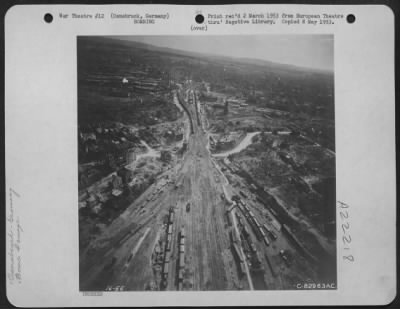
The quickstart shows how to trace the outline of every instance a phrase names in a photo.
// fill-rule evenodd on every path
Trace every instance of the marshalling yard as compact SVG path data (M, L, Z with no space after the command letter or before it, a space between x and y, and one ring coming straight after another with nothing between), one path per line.
M242 98L229 100L229 96L210 89L210 83L194 81L188 78L183 82L174 84L164 92L180 115L172 121L146 126L155 135L172 127L181 134L167 145L143 139L141 134L136 144L140 151L129 163L137 183L141 178L139 166L153 166L154 178L139 190L134 199L123 199L124 206L112 211L113 217L100 221L95 217L108 204L91 200L96 193L112 190L111 198L120 199L134 179L123 180L124 176L113 171L80 190L80 291L135 291L143 290L176 291L225 290L264 290L297 289L299 284L310 283L323 284L326 289L335 288L336 274L334 233L328 231L335 219L323 214L325 209L317 211L313 218L307 213L314 210L303 206L309 201L296 195L321 195L318 191L317 171L323 168L304 159L306 148L334 160L334 151L305 135L305 131L294 134L297 122L273 120L282 111L265 108L261 110L250 105ZM157 163L166 148L170 154L164 165ZM231 125L220 125L228 117ZM269 123L269 127L257 127L259 123ZM90 210L94 203L98 211ZM284 146L293 142L293 147Z

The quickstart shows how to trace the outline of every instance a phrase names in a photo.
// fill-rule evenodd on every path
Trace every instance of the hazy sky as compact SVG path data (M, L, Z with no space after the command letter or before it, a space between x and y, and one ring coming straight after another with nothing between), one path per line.
M203 36L131 36L117 37L122 39L141 42L159 46L183 50L242 58L252 58L294 65L304 67L333 71L333 35L240 35L215 36L211 35Z

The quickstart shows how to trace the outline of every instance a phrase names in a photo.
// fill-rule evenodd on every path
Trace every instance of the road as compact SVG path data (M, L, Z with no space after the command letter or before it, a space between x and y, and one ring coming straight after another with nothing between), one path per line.
M232 154L234 154L240 152L245 149L250 145L252 144L252 138L257 135L261 133L262 132L253 132L251 133L247 133L247 134L241 142L235 147L231 150L220 153L215 154L212 156L217 157L226 157Z
M151 263L152 253L163 228L163 219L168 212L170 207L174 207L175 217L173 227L171 259L169 266L169 275L166 290L177 290L176 278L178 258L178 243L179 231L183 226L186 232L184 281L183 290L223 290L236 289L240 286L247 288L248 283L238 278L230 248L229 229L225 215L227 204L221 197L223 190L219 171L214 167L211 156L207 148L207 137L196 119L196 105L183 102L186 106L193 123L193 132L190 136L187 150L181 162L165 174L172 182L164 186L163 192L154 194L160 186L157 182L144 192L140 198L127 208L123 214L106 228L100 236L92 241L91 250L85 250L81 255L81 289L102 289L112 286L123 286L125 290L143 290L148 282L156 281ZM107 268L113 256L116 260L115 264ZM188 212L185 207L188 201L191 206ZM135 250L140 240L140 250ZM174 189L174 184L178 184L178 188ZM136 254L132 257L132 249ZM143 229L147 229L144 235Z
M189 99L183 99L184 95L178 95L177 99L186 113L186 119L191 125L186 152L176 165L157 177L156 181L117 218L110 225L101 227L101 233L92 239L89 246L80 252L80 290L90 291L111 290L116 287L131 291L138 290L201 290L273 289L292 288L293 283L316 276L315 267L299 255L296 248L279 229L274 230L276 237L275 241L268 233L271 244L267 246L256 237L242 211L234 209L228 218L227 211L231 205L231 197L244 191L248 197L246 203L260 223L274 228L274 215L256 200L245 180L231 173L222 173L218 163L218 158L212 157L208 148L208 134L200 125L205 123L204 115L196 109L196 98L193 91L188 91ZM246 276L241 276L231 250L230 231L240 234L235 214L236 210L249 229L251 241L262 255L263 273L250 271L250 261L246 260L244 267ZM293 252L296 258L290 268L286 266L280 255L281 248ZM180 254L181 229L185 230L184 257ZM171 246L167 263L163 249L169 236ZM172 208L174 215L173 224L168 223L169 213ZM238 244L242 257L246 257L242 241ZM159 262L160 249L163 257ZM185 207L189 202L190 210ZM178 274L182 275L180 280Z

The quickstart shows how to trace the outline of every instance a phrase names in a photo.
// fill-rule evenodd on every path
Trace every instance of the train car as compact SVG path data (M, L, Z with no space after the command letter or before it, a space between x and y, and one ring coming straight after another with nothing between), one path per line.
M256 185L252 183L250 185L250 189L253 193L254 192L258 189Z
M179 255L179 268L184 268L185 264L184 258L184 254L182 251Z
M243 258L239 248L237 244L235 243L232 244L232 248L234 255L235 259L236 258L238 262L242 262L243 260Z
M183 238L185 237L185 231L183 227L182 226L180 233L180 237Z
M237 202L238 200L240 203L241 200L239 196L235 194L236 195L233 195L231 199L232 199L232 200Z
M128 264L130 262L133 256L133 255L131 252L127 260Z
M269 206L269 210L276 218L278 215L275 210L270 207Z
M232 226L232 222L230 216L230 212L228 211L225 213L226 217L228 226Z
M237 234L235 230L233 230L232 233L233 238L232 238L234 243L240 243L240 239L239 239Z
M257 228L255 228L255 234L258 241L262 241L263 237Z
M170 212L169 221L170 225L172 225L174 218L174 212Z
M180 269L178 273L178 278L179 282L182 282L184 277L183 274L183 269Z
M262 237L265 237L265 233L263 229L260 227L259 226L259 231Z
M268 207L263 203L265 203L263 199L261 199L258 195L256 198L257 201L264 205L265 209L266 208Z
M259 252L256 251L253 255L252 258L252 264L253 268L257 268L261 266L262 262Z
M266 235L264 235L263 240L266 246L269 246L270 244L270 243Z
M171 223L168 227L168 233L169 235L172 234L172 227Z
M164 263L163 270L163 276L165 280L168 276L169 268L169 262L165 262L167 263Z
M259 231L259 228L255 225L253 220L249 220L249 221L251 228L253 231L257 239L260 241L262 236L261 235Z
M265 224L263 225L264 229L268 232L271 232L271 229L267 226L269 225Z
M276 240L277 239L277 235L270 229L272 228L269 228L267 224L264 224L263 226L266 231L270 234L273 240Z
M228 209L227 209L226 213L228 213L232 211L235 206L237 206L237 205L234 201Z
M246 238L249 236L249 232L247 227L248 226L244 225L243 224L242 233Z
M179 247L179 251L180 253L184 253L185 251L185 249L184 245L180 245Z
M166 246L166 251L171 251L171 241L167 241Z
M245 210L243 206L241 204L237 203L236 204L237 207L242 213L246 211Z
M234 230L230 230L229 233L229 235L231 243L237 242L236 241L236 237L234 233Z
M246 272L245 267L245 263L246 262L242 261L239 264L239 275L240 277L244 276Z
M271 237L272 235L273 240L276 240L277 239L277 235L272 231L270 231Z
M285 250L280 250L280 255L283 260L288 267L292 266L291 265L291 264L290 260L289 260Z
M164 263L169 263L170 259L170 252L165 252L165 256Z
M250 250L249 246L247 242L248 241L243 241L242 244L244 251L249 252Z
M279 231L281 230L281 224L276 220L272 220L272 221L271 223L276 230Z

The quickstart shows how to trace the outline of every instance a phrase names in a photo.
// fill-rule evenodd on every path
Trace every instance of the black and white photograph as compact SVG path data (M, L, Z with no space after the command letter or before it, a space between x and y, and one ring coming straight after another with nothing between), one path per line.
M79 219L79 285L81 291L186 291L336 289L336 181L335 158L334 37L330 35L296 35L149 36L77 36L78 103L78 131Z
M5 295L11 307L143 307L354 306L389 305L397 294L395 75L395 15L388 5L213 4L209 5L136 4L80 5L13 5L4 17L5 208Z

